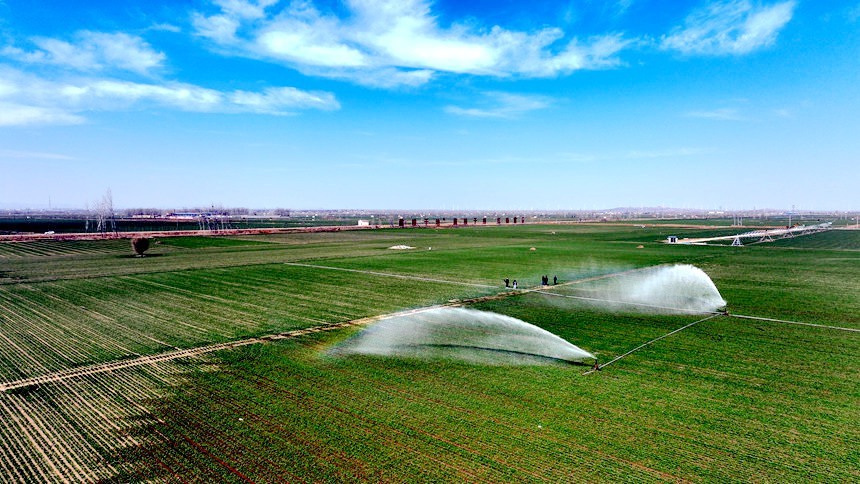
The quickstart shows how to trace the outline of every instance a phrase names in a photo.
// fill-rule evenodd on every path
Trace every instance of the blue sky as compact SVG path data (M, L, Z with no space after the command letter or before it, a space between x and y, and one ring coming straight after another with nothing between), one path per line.
M0 0L0 208L86 207L111 188L116 207L164 207L223 206L313 208L582 209L634 206L741 209L778 208L860 210L860 1L764 0L636 0L510 1L253 0L129 1Z

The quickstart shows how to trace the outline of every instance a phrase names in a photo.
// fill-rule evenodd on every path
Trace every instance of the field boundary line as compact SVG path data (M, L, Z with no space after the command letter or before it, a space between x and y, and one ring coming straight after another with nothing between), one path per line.
M510 290L461 300L455 299L446 303L399 311L336 323L328 323L284 332L184 349L180 349L128 359L108 361L91 365L57 371L43 375L0 383L0 392L4 392L44 384L59 382L91 375L115 371L139 366L156 364L177 359L197 357L209 353L248 345L293 338L314 333L367 324L390 318L415 314L444 307L458 307L468 304L506 298L533 292L559 296L561 295L543 291L547 286L536 286L529 288ZM363 273L374 275L485 288L498 288L495 286L413 276L299 263L285 263L285 265ZM569 285L622 275L644 269L639 268L570 281L555 286Z
M339 323L327 323L311 327L262 336L207 345L191 348L173 350L161 353L141 356L130 359L108 361L91 365L57 371L43 375L0 383L0 393L43 384L52 383L139 366L156 364L182 358L190 358L217 351L270 341L293 338L317 332L334 330L352 326L367 324L389 318L414 314L444 307L458 307L467 304L500 299L532 292L539 292L547 286L536 286L531 288L511 289L502 292L460 300L456 299L446 303L405 310L362 318ZM499 286L463 282L406 275L300 263L285 262L284 265L370 274L380 276L469 286L497 290ZM642 269L633 269L615 273L611 273L562 283L556 286L573 284L621 275Z
M283 262L284 265L299 267L303 267L319 269L340 271L358 273L388 277L429 282L433 282L484 288L490 288L497 289L498 285L491 285L447 280L401 274L389 273L356 269L344 268L303 263Z
M592 369L583 374L586 375L590 374L602 369L607 366L649 345L686 329L700 323L722 315L721 312L717 314L712 314L706 317L693 322L642 344L623 354L616 357L608 362L601 365L597 365L597 369Z
M409 275L357 269L328 266L296 262L284 262L283 265L359 273L372 275L430 282L434 282L475 287L496 289L500 286L494 285L456 281ZM505 295L511 295L532 292L542 292L550 288L584 283L602 279L620 276L669 264L667 263L657 265L631 269L578 279L564 282L551 286L536 286L519 289L505 288L512 291L503 293Z
M793 321L762 317L734 314L727 314L727 316L743 319L755 320L788 324L815 327L850 332L855 332L860 333L860 328L853 328L811 323Z
M367 324L389 318L410 315L445 307L460 306L462 302L447 303L449 304L429 306L351 320L339 323L331 323L257 337L165 352L157 354L143 356L131 359L110 361L87 366L63 370L43 375L8 382L0 383L0 392L4 392L43 384L59 382L101 373L105 373L138 366L150 365L182 358L190 358L217 351L255 344L286 339L290 339L309 334Z

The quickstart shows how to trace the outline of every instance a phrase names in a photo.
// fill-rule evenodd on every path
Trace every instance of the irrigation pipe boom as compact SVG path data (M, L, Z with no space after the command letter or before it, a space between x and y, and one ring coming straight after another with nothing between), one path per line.
M855 332L860 333L860 328L853 328L836 326L802 322L783 320L771 318L744 315L734 314L726 314L729 316L744 319L764 321L769 322L773 322L814 327L851 332Z
M792 321L769 318L726 313L721 311L691 311L687 309L656 305L640 302L633 302L574 295L560 294L543 289L546 286L539 286L532 288L525 288L501 294L504 297L518 294L531 293L538 293L551 296L588 301L634 306L673 311L680 313L722 315L745 319L799 325L851 332L860 332L860 329L828 325ZM285 265L331 270L361 273L372 275L422 281L487 288L493 288L497 286L407 275L319 265L311 264L286 262ZM619 276L643 270L649 268L637 268L618 272L600 275L566 282L553 286L553 288Z
M159 354L146 355L129 360L115 360L84 367L67 369L14 381L0 382L0 392L83 377L94 374L145 365L155 364L181 358L198 357L206 353L259 343L302 336L307 334L338 329L365 324L396 316L417 313L445 306L460 306L464 304L489 298L505 297L533 292L553 296L574 299L646 307L688 313L692 312L685 309L640 303L560 294L537 288L525 288L520 290L511 291L462 301L453 301L446 304L413 309L337 323L331 323L269 335L185 349L178 349ZM705 312L699 311L694 313L710 315L642 344L598 367L603 368L651 344L697 324L719 316L728 316L737 318L806 326L858 333L860 329L726 313L721 311ZM496 288L489 285L363 270L287 262L286 265L361 273L380 276L488 288ZM640 268L561 283L555 287L617 276L640 270ZM591 374L594 369L584 374Z
M651 308L675 311L680 313L695 314L710 314L717 315L724 314L723 312L715 311L695 311L687 309L649 304L647 303L615 300L582 296L559 294L543 290L534 290L533 292L553 296L573 299L616 304L634 306L646 307Z
M682 327L644 343L623 354L616 357L608 362L598 366L597 368L601 369L651 344L688 328L699 323L700 323L721 315L722 314L713 314L688 324ZM596 370L589 370L591 371L584 373L589 374Z

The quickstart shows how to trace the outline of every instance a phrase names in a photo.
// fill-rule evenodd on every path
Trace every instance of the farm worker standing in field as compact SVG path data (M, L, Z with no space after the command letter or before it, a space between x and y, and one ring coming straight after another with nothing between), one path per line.
M510 287L510 282L508 278L505 278L504 280L505 286L506 288Z
M518 285L517 280L513 280L513 288L516 289L517 289Z
M556 285L558 281L557 275L556 277L554 274L553 281L553 285Z

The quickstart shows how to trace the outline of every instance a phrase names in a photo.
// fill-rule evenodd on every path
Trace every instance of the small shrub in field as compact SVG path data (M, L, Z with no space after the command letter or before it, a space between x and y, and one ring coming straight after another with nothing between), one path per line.
M141 237L131 239L131 244L134 251L138 256L143 256L145 251L149 249L150 243L150 239L142 237Z

